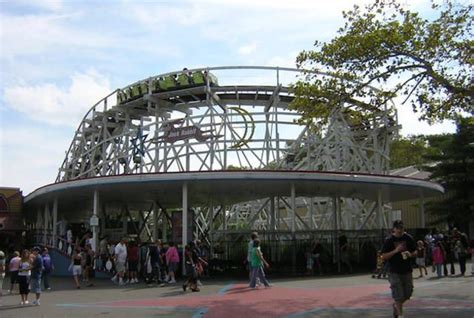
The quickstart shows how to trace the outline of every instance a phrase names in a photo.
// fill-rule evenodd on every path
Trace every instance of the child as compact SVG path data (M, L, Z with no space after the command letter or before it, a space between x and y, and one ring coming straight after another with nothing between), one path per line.
M442 246L440 241L437 241L433 250L433 263L436 268L438 278L441 278L442 274L442 266L444 262L444 254Z
M377 277L379 279L383 276L385 279L386 275L386 268L385 263L382 256L381 250L379 250L378 252L377 250L376 265L376 269L372 277L373 278Z
M423 277L423 268L426 276L427 274L428 276L427 269L425 264L425 260L426 250L423 241L419 240L417 243L417 252L416 263L419 269L420 273L419 277Z

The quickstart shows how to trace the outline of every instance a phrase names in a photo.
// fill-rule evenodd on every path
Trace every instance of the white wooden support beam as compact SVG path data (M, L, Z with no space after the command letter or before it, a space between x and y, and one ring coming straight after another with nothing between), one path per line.
M182 186L182 248L182 258L183 262L182 263L183 267L182 269L184 274L186 274L185 257L185 247L187 243L188 240L187 235L187 231L188 223L187 225L188 217L188 186L187 182L184 182Z

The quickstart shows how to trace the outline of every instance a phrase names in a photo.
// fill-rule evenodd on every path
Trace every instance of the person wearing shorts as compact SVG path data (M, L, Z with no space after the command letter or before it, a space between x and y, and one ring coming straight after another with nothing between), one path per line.
M390 271L389 276L390 286L392 293L392 298L394 299L393 310L393 317L403 318L403 304L412 296L413 290L413 280L412 273L411 258L416 257L417 253L416 248L416 244L412 236L405 232L403 222L400 220L395 220L393 226L392 235L385 240L382 250L382 258L389 262L389 267Z
M15 283L19 283L18 278L18 274L19 268L21 261L20 254L18 251L14 251L13 257L10 261L9 265L10 279L10 288L7 293L13 293Z
M32 265L31 270L31 274L30 283L31 291L34 292L36 297L32 304L38 306L40 305L41 289L41 284L43 268L43 259L41 255L41 249L38 247L34 247L32 253L34 256Z
M124 283L123 278L125 273L126 267L125 265L127 260L127 246L128 239L124 237L121 240L115 247L114 252L115 259L115 263L117 275L119 278L119 285L124 285Z
M424 270L426 277L428 274L425 262L426 253L426 249L423 241L419 240L418 242L417 240L417 252L416 263L418 267L420 273L419 277L423 277L423 270Z
M80 247L77 247L74 252L72 258L71 263L71 267L72 273L75 283L77 289L80 289L80 277L82 273L82 257Z
M19 291L21 299L20 305L28 305L29 303L28 299L28 295L30 291L29 287L29 283L31 273L30 252L27 250L23 250L21 256L21 261L19 267L18 275Z
M133 284L139 282L137 272L138 272L139 250L137 243L135 241L131 241L127 249L128 269L129 273L128 278L129 276L129 283Z
M167 250L165 256L166 261L168 269L168 275L169 279L168 284L172 284L176 283L175 274L176 270L178 269L179 261L179 256L177 248L175 246L174 242L170 242Z

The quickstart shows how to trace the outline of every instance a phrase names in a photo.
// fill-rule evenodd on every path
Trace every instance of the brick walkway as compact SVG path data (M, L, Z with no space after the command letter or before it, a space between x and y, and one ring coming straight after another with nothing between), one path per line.
M386 280L371 279L369 275L355 275L317 278L269 279L273 286L269 289L261 288L254 290L249 289L245 281L215 280L217 279L203 280L204 286L199 293L183 292L180 284L163 287L150 287L140 284L121 287L114 285L108 280L95 280L95 287L84 287L79 290L73 288L72 278L52 278L53 290L42 294L41 307L19 306L19 295L5 295L2 300L3 305L0 309L0 317L134 317L222 317L228 318L239 317L391 317L391 302L389 285ZM427 317L474 318L474 277L450 277L438 280L425 278L415 279L415 291L413 299L408 302L405 311L405 317ZM34 295L30 295L30 302L34 299Z

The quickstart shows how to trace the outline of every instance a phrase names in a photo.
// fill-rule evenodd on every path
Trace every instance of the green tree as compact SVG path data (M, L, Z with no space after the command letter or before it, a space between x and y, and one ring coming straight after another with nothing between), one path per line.
M413 165L419 169L421 169L423 164L427 164L429 161L428 156L436 155L441 153L441 151L437 145L433 144L433 140L449 138L450 135L441 135L429 136L419 135L417 136L401 137L392 141L390 152L390 168L395 169Z
M473 78L474 46L472 26L473 20L473 6L460 4L451 0L447 0L440 6L433 3L432 8L438 16L431 20L423 18L419 13L410 11L404 8L394 0L377 0L363 9L355 5L352 10L342 13L346 24L338 30L338 35L328 43L315 42L315 49L301 52L297 58L297 66L305 70L304 75L293 87L295 98L290 106L302 113L302 122L311 123L315 117L324 121L332 110L346 103L358 106L362 113L369 113L383 108L387 101L397 96L403 96L404 102L409 102L415 112L419 113L421 119L433 122L452 117L460 111L474 113L473 99L474 93Z
M431 179L442 184L448 194L444 200L437 202L428 205L428 210L438 216L439 222L447 221L461 227L466 226L470 221L474 221L474 118L465 118L459 117L457 120L457 131L450 139L436 137L432 140L441 150L440 154L430 155L425 158L438 164L425 168L432 173Z

